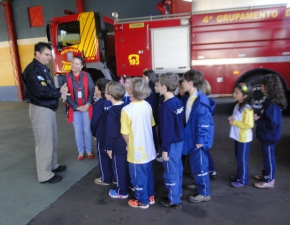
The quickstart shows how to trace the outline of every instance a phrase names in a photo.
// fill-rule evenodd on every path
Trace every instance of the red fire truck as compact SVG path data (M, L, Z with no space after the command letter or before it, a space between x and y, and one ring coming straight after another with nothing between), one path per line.
M290 9L284 4L273 6L260 6L245 8L196 12L189 15L175 15L161 16L115 20L115 37L117 68L118 76L125 74L129 76L140 76L145 68L153 69L158 74L173 72L181 74L192 68L200 70L211 85L213 94L220 95L231 95L235 84L241 82L248 82L252 84L255 103L254 107L259 108L265 97L260 90L259 79L266 74L273 73L280 75L285 91L289 89L290 81Z
M106 17L99 13L89 12L81 13L77 14L66 10L64 10L65 16L53 18L51 22L47 26L47 36L48 40L52 45L52 54L53 58L52 62L55 75L62 75L70 71L72 58L77 55L83 56L86 62L86 69L91 75L94 81L101 77L105 77L111 79L116 75L115 55L114 28L114 22L111 18ZM62 79L60 76L59 83Z

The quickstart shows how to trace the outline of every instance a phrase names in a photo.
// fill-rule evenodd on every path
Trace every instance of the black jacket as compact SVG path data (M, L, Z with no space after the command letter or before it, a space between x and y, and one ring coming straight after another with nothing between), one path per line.
M22 78L24 83L25 97L26 101L32 104L52 109L53 111L57 110L59 102L59 98L61 97L61 93L56 88L52 77L51 77L49 68L42 64L38 60L34 59L25 69L22 75Z

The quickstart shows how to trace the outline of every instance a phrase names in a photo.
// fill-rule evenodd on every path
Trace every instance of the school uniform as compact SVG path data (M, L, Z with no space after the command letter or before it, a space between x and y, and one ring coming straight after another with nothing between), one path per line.
M111 102L106 100L106 98L100 98L95 104L93 109L93 113L91 121L91 128L92 134L97 140L97 150L99 161L99 167L102 181L105 183L110 183L115 180L112 169L112 161L107 154L105 146L106 142L106 129L107 117L108 109L112 106Z
M127 147L128 152L127 156L127 160L129 163L129 171L132 184L135 190L134 197L141 203L147 205L149 202L149 197L153 196L157 193L154 190L154 180L152 166L152 162L156 157L156 151L154 145L153 139L152 128L155 124L153 116L151 107L148 102L144 101L132 102L123 108L121 112L121 133L129 136L129 141Z
M235 139L235 155L237 163L237 169L238 173L236 181L244 185L248 185L248 159L250 147L250 144L253 138L252 129L254 125L254 118L253 111L251 106L247 104L240 110L238 104L234 107L233 116L233 124L230 130L230 138Z
M263 176L263 182L271 182L275 177L276 166L275 157L275 153L274 153L276 142L281 139L282 121L282 111L281 107L267 99L266 99L262 107L260 118L256 122L257 125L256 130L256 134L257 138L261 143L262 148L264 165Z
M127 104L121 101L111 106L108 111L106 129L106 150L112 150L112 166L117 182L117 186L115 190L117 194L122 195L128 195L128 169L127 156L126 143L121 133L120 134L121 126L120 121L122 108Z
M185 136L184 129L184 120L185 116L184 111L184 107L182 101L175 97L174 97L167 100L161 105L160 110L160 119L159 123L160 129L160 136L162 141L161 150L163 152L168 152L169 161L163 161L164 171L164 175L165 185L168 191L168 198L171 204L178 204L181 202L180 197L182 194L182 177L183 171L182 156L184 140Z
M213 100L209 98L199 90L190 96L186 104L186 125L185 129L184 154L189 154L190 165L191 171L194 176L197 188L199 194L203 196L210 196L209 166L208 157L208 150L212 147L214 134L214 122L212 117L216 104ZM202 148L197 148L195 144L203 144Z

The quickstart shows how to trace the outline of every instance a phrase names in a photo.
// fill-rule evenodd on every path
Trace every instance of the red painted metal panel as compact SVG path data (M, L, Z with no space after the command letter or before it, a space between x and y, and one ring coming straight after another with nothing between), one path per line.
M44 20L42 6L32 6L34 7L29 7L28 9L30 24L31 27L36 27L43 26L44 24Z

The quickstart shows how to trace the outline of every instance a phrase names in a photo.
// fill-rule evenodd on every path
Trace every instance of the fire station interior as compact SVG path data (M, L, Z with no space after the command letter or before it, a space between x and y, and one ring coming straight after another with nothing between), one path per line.
M6 225L41 224L55 225L102 224L206 224L289 224L290 181L289 176L290 171L289 138L289 114L284 115L281 141L277 146L276 156L277 160L277 184L273 190L257 190L251 184L240 189L235 189L229 186L229 176L237 170L234 156L234 143L229 137L229 129L228 118L231 114L235 103L231 97L232 85L240 80L236 78L241 72L231 66L225 69L224 64L234 65L239 59L245 65L255 57L245 57L244 52L232 54L233 59L228 60L225 56L236 43L230 42L231 37L222 37L229 41L220 42L224 46L222 50L217 50L219 35L209 37L213 44L212 49L203 47L208 43L202 41L202 35L213 32L196 23L196 31L191 31L188 22L195 23L189 19L193 14L211 20L213 14L201 11L195 14L193 10L193 4L202 5L202 0L84 0L0 0L0 63L1 67L0 94L0 224ZM126 50L116 45L115 34L122 20L132 30L137 28L129 25L137 18L139 22L134 26L144 26L143 18L160 18L169 20L172 14L186 15L187 20L180 20L180 26L184 22L188 29L182 35L187 37L186 47L199 41L199 46L191 52L187 49L186 57L190 58L185 66L180 66L175 72L181 75L195 63L207 73L213 68L218 72L232 69L228 78L232 84L224 83L222 77L213 75L217 84L214 91L227 90L225 95L212 94L217 104L215 115L215 141L212 153L218 169L218 178L211 181L212 201L197 204L188 202L183 196L183 207L179 210L161 207L158 203L166 191L164 184L162 163L157 162L153 164L156 192L156 203L147 210L134 209L128 206L127 200L111 199L108 195L108 187L96 186L93 181L99 173L97 157L93 160L86 159L81 162L76 159L76 146L73 126L66 121L64 103L60 102L56 115L58 128L58 157L60 165L66 165L68 169L62 174L63 180L57 184L40 184L37 180L35 160L34 138L28 112L28 105L25 100L21 75L26 66L31 62L34 56L34 44L40 42L51 42L53 51L59 53L58 61L51 61L48 66L56 84L60 87L62 80L60 74L69 67L67 63L62 64L64 60L63 56L70 57L64 50L79 43L82 37L78 24L83 22L70 22L58 27L53 37L52 24L58 24L59 18L65 15L77 15L90 11L95 18L104 16L104 20L100 23L96 20L97 37L94 42L98 43L99 61L107 63L99 64L94 55L89 55L90 49L85 47L77 53L86 57L91 66L88 70L94 80L105 76L118 80L119 76L130 72L127 64L136 65L138 59L135 54L125 55ZM290 78L289 70L290 60L290 8L284 11L285 18L277 14L275 10L263 16L273 19L268 23L274 33L267 32L267 28L263 28L262 36L271 36L272 41L263 40L263 56L259 57L260 67L245 74L244 81L251 81L253 75L261 77L277 68L285 90L289 90ZM259 165L260 169L250 169L250 177L259 172L263 167L260 143L255 139L251 147L250 165ZM223 55L220 60L221 66L209 66L214 61L205 58L210 51L215 51L215 55ZM205 0L203 6L214 9L212 13L219 12L218 1ZM194 183L188 167L184 174L184 184ZM265 10L271 10L272 0L254 0L258 4L266 4ZM219 25L225 34L230 34L236 27L227 25ZM281 46L273 56L266 55L266 48L273 49L275 44ZM140 34L137 29L136 36L129 37L132 43L137 42L139 36L147 40L146 34ZM261 66L268 61L272 65L278 62L284 65L275 66L271 69ZM179 48L175 40L175 30L171 30L172 42L175 50ZM168 61L164 62L162 60L151 63L158 69L162 63L173 64ZM115 54L117 50L124 53L124 58L116 60ZM234 0L223 0L224 4L234 4L242 1ZM286 7L287 1L277 0L280 8ZM260 28L254 21L250 26L258 33ZM195 51L204 50L202 56L191 56ZM252 47L250 41L246 41L241 48ZM276 29L273 24L279 20L283 20ZM151 57L158 54L157 50L147 56ZM191 41L189 35L199 37ZM185 196L191 193L187 190L182 194ZM232 18L223 16L220 21L224 20ZM163 34L157 45L167 35ZM246 38L248 33L244 33L241 37ZM183 61L182 55L178 55L179 60ZM96 144L93 140L93 149L96 149ZM154 35L158 36L158 26ZM174 50L166 52L174 55ZM255 54L256 49L252 49L251 53ZM289 75L282 75L285 70ZM250 6L243 10L251 10ZM132 74L137 73L132 69Z

